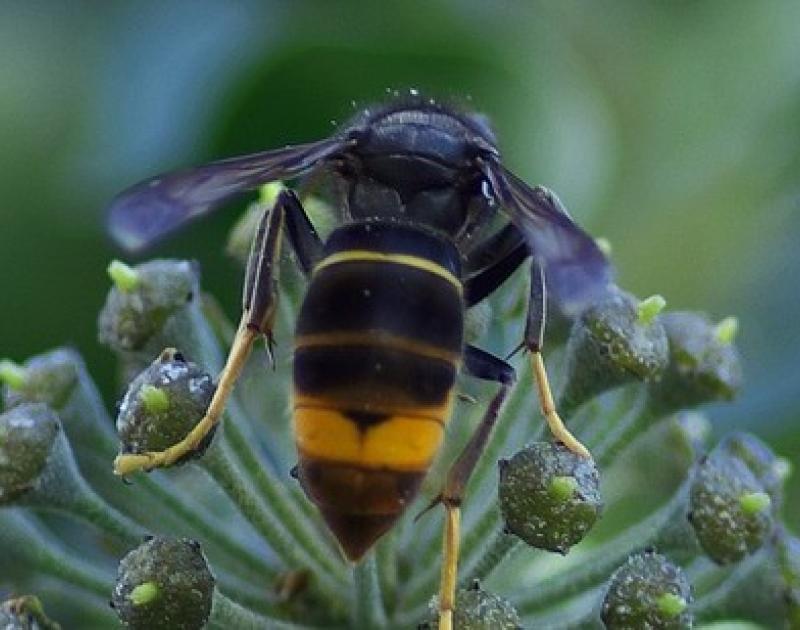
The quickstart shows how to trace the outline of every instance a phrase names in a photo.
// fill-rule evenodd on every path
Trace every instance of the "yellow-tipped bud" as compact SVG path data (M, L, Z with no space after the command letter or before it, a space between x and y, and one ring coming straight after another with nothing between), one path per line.
M162 413L168 410L170 406L169 395L165 390L151 384L147 384L141 387L139 394L140 399L146 410L150 413Z
M157 598L159 591L158 586L155 582L149 581L136 586L130 593L129 597L133 606L140 606L148 604Z
M768 509L771 505L771 500L769 495L764 492L748 492L739 497L739 503L743 512L747 515L756 515L761 513Z
M715 327L714 332L716 337L719 342L725 345L730 345L734 341L737 334L739 325L737 317L729 316L720 321Z
M664 297L659 294L657 294L640 301L637 307L638 320L642 325L650 325L666 306L666 301Z
M672 593L666 593L657 598L656 605L661 615L669 619L679 616L687 608L687 601L682 597Z
M116 288L121 292L128 293L136 289L139 283L139 274L134 268L116 259L111 262L107 268L107 272Z
M25 383L27 376L26 371L24 367L8 359L0 360L0 383L5 383L11 390L21 390Z

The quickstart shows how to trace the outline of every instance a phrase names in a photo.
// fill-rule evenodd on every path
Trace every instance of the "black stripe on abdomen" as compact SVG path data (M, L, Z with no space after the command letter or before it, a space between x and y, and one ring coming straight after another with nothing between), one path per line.
M462 344L463 310L462 299L457 287L447 279L423 269L403 264L372 261L350 261L322 268L314 276L297 322L297 336L334 331L381 331L431 344L451 352L460 353Z
M347 406L351 404L355 413L400 406L437 405L444 403L455 382L456 363L442 358L425 357L415 353L379 345L340 346L313 346L296 349L294 361L294 386L297 394L319 397Z

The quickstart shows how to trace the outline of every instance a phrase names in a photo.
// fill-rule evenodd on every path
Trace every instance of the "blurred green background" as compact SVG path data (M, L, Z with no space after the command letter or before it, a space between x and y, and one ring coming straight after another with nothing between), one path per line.
M112 356L95 341L95 318L109 284L104 271L109 259L121 256L104 235L104 207L114 193L146 176L178 166L325 136L358 107L386 97L386 89L418 88L429 94L469 103L493 119L507 163L527 180L554 188L582 225L611 241L621 285L641 296L662 292L672 308L704 309L715 317L738 315L747 384L738 402L710 409L716 428L747 427L762 435L795 462L800 446L800 212L800 3L744 1L616 2L224 2L220 1L58 2L0 2L0 355L18 360L65 342L80 349L111 402L114 397ZM223 255L224 233L236 216L228 211L201 222L158 248L155 254L197 258L202 264L204 283L235 317L240 283L238 266ZM795 530L800 522L800 483L795 477L787 504Z

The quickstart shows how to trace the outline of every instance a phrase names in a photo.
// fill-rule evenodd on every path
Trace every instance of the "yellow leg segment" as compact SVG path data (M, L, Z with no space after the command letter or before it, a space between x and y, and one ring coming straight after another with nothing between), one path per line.
M225 405L244 367L253 345L261 333L247 326L248 313L245 312L234 340L225 365L220 375L217 387L205 415L183 440L162 451L119 455L114 462L114 474L119 475L128 475L141 470L147 471L157 468L170 466L195 451L206 437L221 420Z
M501 409L509 390L509 384L504 384L491 401L481 422L447 474L443 490L429 507L442 503L445 509L442 569L439 596L439 629L444 630L452 630L455 604L460 536L461 503L471 474L490 436L491 431L498 418Z
M578 440L572 434L564 424L557 412L550 387L549 381L542 356L540 352L530 352L533 373L537 388L542 413L554 438L564 444L568 449L585 458L592 458L589 450Z
M455 596L457 580L457 568L460 538L460 508L445 501L445 528L443 540L443 556L439 600L439 630L453 630L453 615L455 607Z

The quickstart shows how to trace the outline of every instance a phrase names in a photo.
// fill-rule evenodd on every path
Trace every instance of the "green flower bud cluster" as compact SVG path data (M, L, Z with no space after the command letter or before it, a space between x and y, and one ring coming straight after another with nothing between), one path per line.
M59 350L24 362L0 361L5 406L0 418L0 592L35 592L64 627L194 628L355 628L438 627L436 596L440 578L442 515L436 508L415 523L416 504L356 567L345 564L319 516L288 473L296 457L286 410L290 407L287 362L278 359L275 374L261 368L257 354L234 391L211 449L207 440L184 467L131 477L127 485L111 474L115 453L143 454L164 449L183 439L206 413L234 326L200 294L197 266L184 261L155 261L132 267L115 261L107 269L113 285L98 321L100 339L114 351L126 376L115 427L79 355ZM466 490L462 507L460 560L454 619L455 628L690 628L692 624L739 618L774 627L800 627L800 546L782 522L783 487L791 467L753 435L734 432L709 449L710 424L695 406L732 398L741 386L741 370L734 342L737 324L731 317L716 323L699 314L666 312L661 296L640 300L615 287L573 318L568 340L560 347L549 338L544 348L561 418L595 457L589 460L543 438L536 390L520 354L509 360L519 374ZM420 491L419 509L438 494L450 464L482 415L492 391L464 377L444 449ZM498 353L510 350L504 331L524 328L506 306L521 299L501 293L469 314L469 341ZM33 603L24 608L0 605L0 628L53 628ZM274 335L287 348L301 284L283 290ZM245 259L255 219L279 188L267 188L229 245L235 257Z

